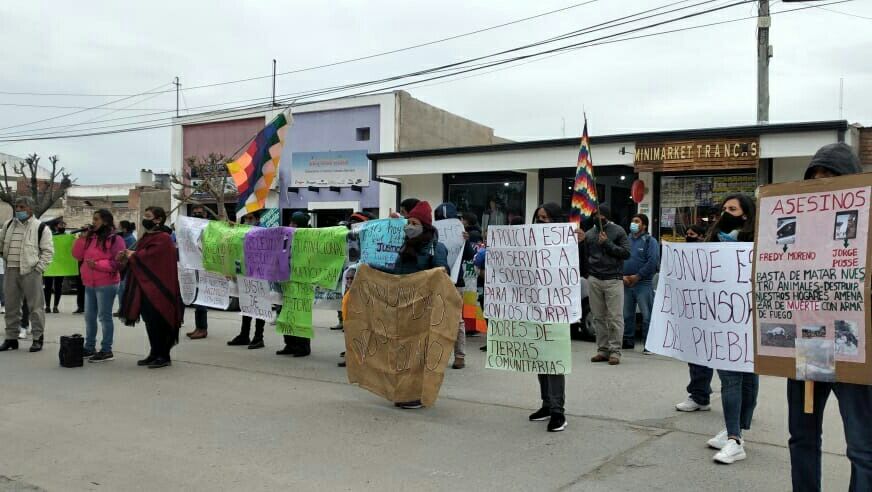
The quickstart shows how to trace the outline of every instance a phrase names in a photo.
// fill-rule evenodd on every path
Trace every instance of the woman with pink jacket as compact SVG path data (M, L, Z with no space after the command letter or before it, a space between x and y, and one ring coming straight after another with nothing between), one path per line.
M125 243L122 237L116 234L113 215L107 209L101 209L94 213L92 225L80 234L73 246L73 256L82 264L80 273L85 289L85 312L86 334L84 349L84 356L89 357L89 362L105 362L113 359L112 346L114 334L112 311L120 280L120 266L116 260L119 253L125 249ZM103 329L103 334L100 351L96 352L96 335L98 317Z

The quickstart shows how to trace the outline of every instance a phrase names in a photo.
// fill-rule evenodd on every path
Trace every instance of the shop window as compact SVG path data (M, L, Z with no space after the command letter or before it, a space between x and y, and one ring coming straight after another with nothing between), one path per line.
M370 141L370 127L356 128L356 141Z
M661 241L682 242L687 229L695 223L707 228L716 221L721 212L718 207L727 195L735 193L745 193L753 197L757 186L757 176L750 174L736 174L732 175L700 176L660 176L659 227Z
M495 182L463 183L459 184L452 183L448 185L448 200L454 203L460 212L471 212L476 215L484 232L489 225L508 225L514 220L530 222L524 218L525 204L525 181L499 181Z

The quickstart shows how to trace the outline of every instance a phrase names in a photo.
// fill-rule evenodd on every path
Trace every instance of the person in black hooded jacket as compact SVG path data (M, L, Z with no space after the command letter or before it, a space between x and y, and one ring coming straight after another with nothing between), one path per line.
M466 330L464 320L460 318L458 332L454 347L454 362L452 366L455 369L461 369L465 367L465 358ZM457 218L457 210L455 205L450 202L439 204L434 211L434 216L436 220L452 219ZM474 258L475 252L471 244L469 232L464 231L464 247L461 253L462 261L469 261ZM459 293L462 297L462 289L466 286L462 275L460 275L455 285Z

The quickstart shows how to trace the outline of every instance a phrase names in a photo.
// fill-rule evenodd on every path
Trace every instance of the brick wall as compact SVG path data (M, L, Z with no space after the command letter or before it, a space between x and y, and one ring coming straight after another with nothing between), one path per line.
M872 166L872 127L868 128L861 128L860 132L859 155L862 163L866 166Z

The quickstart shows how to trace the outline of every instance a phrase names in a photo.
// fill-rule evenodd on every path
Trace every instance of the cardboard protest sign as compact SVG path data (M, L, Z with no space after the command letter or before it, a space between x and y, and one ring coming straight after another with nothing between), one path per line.
M512 226L492 226L488 228L488 236L485 275L485 318L546 323L572 323L581 319L581 307L579 303L581 278L575 225L567 223L554 223Z
M183 304L188 305L192 304L196 298L197 288L197 271L180 267L179 266L178 271L180 290Z
M357 224L352 228L359 234L360 262L381 269L389 270L393 269L398 258L400 249L403 245L405 240L404 228L407 220L403 218L384 219L372 220Z
M244 251L246 276L271 281L287 281L290 277L290 253L295 229L287 227L261 228L257 227L252 229L244 237Z
M314 287L310 284L289 281L282 283L283 295L283 305L277 320L276 330L278 334L295 336L312 339L313 335L312 309L314 300Z
M294 232L292 251L292 271L291 280L295 282L317 285L324 288L331 289L336 288L347 256L347 249L346 236L348 229L343 226L326 228L299 228Z
M451 281L442 269L433 269L403 276L396 276L362 265L356 275L349 294L347 318L345 322L346 358L349 381L393 402L421 400L424 406L432 406L437 399L446 367L453 351L460 315L461 299Z
M200 241L202 232L211 221L204 219L184 216L180 216L176 223L176 239L179 255L179 263L184 268L196 270L203 270L202 246Z
M229 307L230 301L230 282L226 277L206 271L198 271L198 294L195 303L200 306L209 307L225 310Z
M60 234L52 236L54 247L54 255L51 262L43 273L43 277L56 277L77 276L79 273L78 262L72 255L72 248L77 236L70 234Z
M526 373L547 374L558 375L571 373L571 344L569 323L547 324L522 321L511 321L488 319L486 368Z
M237 280L239 305L241 314L256 319L262 319L271 322L276 320L276 314L272 309L272 305L270 301L270 285L268 281L238 275Z
M866 354L871 329L867 309L870 301L870 280L867 274L872 252L868 247L870 238L869 218L872 201L872 174L862 174L842 177L773 185L761 187L754 264L754 320L756 348L755 366L758 373L802 380L872 384L872 362Z
M245 272L244 257L244 240L246 233L253 228L247 225L239 224L233 224L217 221L211 221L203 231L201 238L203 257L203 268L208 271L226 276L233 276Z
M743 372L754 372L752 314L752 281L753 243L722 242L706 243L674 243L664 242L659 275L646 347L649 351L707 367Z
M438 240L445 245L448 251L447 258L447 262L451 269L450 277L456 284L461 273L461 267L463 252L466 241L462 236L465 230L461 221L455 218L436 221L432 224L438 232Z

